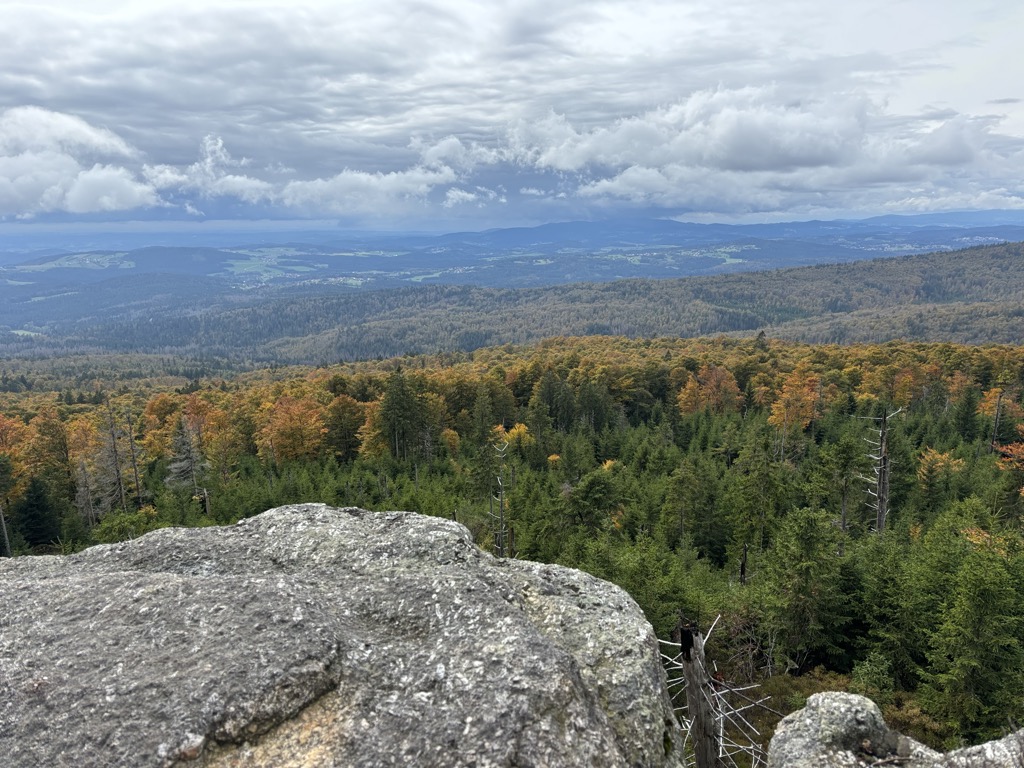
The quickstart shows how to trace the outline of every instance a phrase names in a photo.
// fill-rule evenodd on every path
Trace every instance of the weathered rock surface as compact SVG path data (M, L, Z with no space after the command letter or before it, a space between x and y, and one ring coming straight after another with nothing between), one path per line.
M782 719L770 744L768 768L860 768L869 766L892 765L904 768L1019 768L1024 765L1024 732L997 741L944 754L936 752L888 728L878 708L869 698L846 693L820 693L810 697L805 708Z
M465 528L453 522L401 512L384 513L303 505L282 507L226 528L160 530L128 543L96 547L67 558L22 558L0 561L0 760L5 768L116 766L639 766L678 765L680 744L652 630L634 602L619 588L572 569L494 558L474 547Z

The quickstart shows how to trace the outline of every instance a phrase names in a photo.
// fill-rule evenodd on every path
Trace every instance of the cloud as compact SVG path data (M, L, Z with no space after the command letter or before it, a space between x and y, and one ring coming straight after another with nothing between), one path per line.
M20 106L4 110L0 117L0 155L9 156L25 153L50 151L65 154L78 153L101 157L134 158L139 153L117 135L106 129L94 127L79 117L32 106Z
M139 154L132 147L111 131L90 125L80 118L35 107L21 107L5 110L0 116L0 216L26 217L57 211L79 214L128 210L159 205L161 201L154 188L139 180L126 167L100 162L89 162L96 159L131 160Z
M497 163L501 158L501 154L498 150L482 146L476 142L467 144L455 136L449 136L434 144L428 145L416 138L411 142L411 146L418 151L424 165L428 167L443 167L448 166L463 172L471 171L480 165L487 165Z
M443 208L451 208L457 205L478 201L479 197L476 193L457 188L450 188L447 192L444 200L442 204Z
M498 191L477 185L473 192L456 187L449 188L442 203L442 208L449 209L468 203L476 203L481 208L490 202L507 203L507 199L504 194Z
M1024 168L1024 140L999 133L999 119L928 110L921 115L893 116L861 93L834 94L828 99L786 99L777 87L703 90L677 103L586 130L577 129L565 115L552 113L540 121L517 123L509 132L509 149L519 164L577 178L576 195L607 210L617 201L631 206L666 210L705 210L723 213L814 208L851 209L857 205L886 208L888 198L915 199L912 190L930 189L945 199L973 199L988 205L1003 199L1015 206L1017 198L1000 194L947 196L946 187L965 186L965 171L978 189L1013 189L1012 178Z
M578 195L606 206L619 201L645 208L743 213L775 210L785 202L796 204L795 196L773 187L766 174L754 175L683 166L678 164L657 168L633 166L613 176L581 185Z
M393 172L371 172L347 169L327 178L293 179L277 184L243 172L250 163L246 158L234 158L221 137L207 134L200 143L198 160L183 166L137 163L140 153L114 133L93 126L79 118L36 108L8 110L0 118L0 215L29 216L57 211L78 214L134 210L174 204L193 217L201 212L195 200L233 200L252 205L265 204L300 213L370 214L384 217L396 207L413 203L423 206L434 189L457 181L458 173L442 161L451 160L464 167L473 165L472 157L487 157L455 139L424 148L423 153L428 162ZM474 200L497 199L497 193L481 188L470 194ZM97 162L84 164L91 157L111 157L125 161L125 165ZM276 168L278 175L288 169Z
M86 213L119 211L156 206L161 202L154 189L146 184L136 181L130 172L123 168L108 166L98 164L89 169L78 173L67 190L63 208L72 213Z
M157 189L184 192L195 192L206 198L217 197L232 197L252 204L269 201L275 196L273 186L268 182L242 174L231 173L230 169L243 167L249 163L244 159L235 160L228 151L221 137L209 135L202 140L200 148L200 159L182 170L165 165L144 167L144 172L150 183Z
M372 173L347 169L329 178L289 182L280 194L280 201L285 205L307 213L326 212L343 215L361 214L384 218L412 204L423 208L429 194L437 187L455 182L458 176L452 169L445 166L433 167L417 166L406 170L386 173Z
M915 141L908 143L906 155L908 161L912 163L939 166L951 166L964 165L973 161L985 146L988 126L967 120L957 116L940 124L935 128L923 134Z
M726 216L751 211L877 211L934 200L1014 205L1024 173L1024 101L1014 97L1024 66L1012 54L1024 9L1004 0L985 5L855 0L839 5L801 0L672 3L660 0L470 3L459 0L374 0L225 3L42 0L9 6L0 33L0 216L149 210L283 216L334 215L430 226L453 220L485 224L642 211L666 216L693 210Z
M562 171L579 171L587 167L610 168L679 164L739 171L785 171L842 162L857 150L865 135L870 104L860 96L842 96L823 101L787 103L774 87L700 91L675 104L584 131L577 130L564 115L552 113L537 122L519 121L509 132L509 146L520 163Z
M551 112L538 121L516 121L489 145L451 135L434 142L411 139L412 164L390 171L346 168L332 175L301 179L297 170L277 164L257 170L253 161L231 154L223 137L208 134L199 142L198 159L184 165L140 163L140 152L119 136L76 117L33 108L4 112L0 143L8 152L0 158L0 213L25 217L54 211L83 214L175 206L190 216L201 215L202 201L227 201L276 210L282 216L334 215L376 220L429 218L432 205L446 211L480 209L491 203L508 204L503 189L511 178L538 180L552 192L545 192L535 183L519 187L519 201L548 200L548 215L580 213L579 205L592 206L591 214L610 214L616 206L673 213L701 210L733 215L742 212L842 208L858 204L884 210L895 199L920 209L925 189L937 199L1017 205L1013 169L1024 168L1024 141L998 133L999 120L930 109L918 116L893 117L861 94L833 95L830 100L785 100L777 87L700 90L676 103L586 129L577 126L565 115ZM969 183L961 179L965 167L972 168Z

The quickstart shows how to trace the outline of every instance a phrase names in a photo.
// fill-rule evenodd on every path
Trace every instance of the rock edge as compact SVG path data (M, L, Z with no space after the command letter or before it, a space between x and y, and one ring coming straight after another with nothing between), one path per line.
M869 699L855 694L830 692L812 695L804 708L785 717L780 723L770 743L768 768L860 768L870 766L893 765L902 768L1021 768L1024 764L1024 730L997 741L942 754L890 729L886 724L877 705Z
M468 530L451 521L401 512L378 513L312 504L282 507L224 528L163 529L126 543L95 547L70 557L21 558L0 562L0 750L7 766L375 766L677 766L681 744L653 631L632 599L617 587L572 569L495 558L473 546Z

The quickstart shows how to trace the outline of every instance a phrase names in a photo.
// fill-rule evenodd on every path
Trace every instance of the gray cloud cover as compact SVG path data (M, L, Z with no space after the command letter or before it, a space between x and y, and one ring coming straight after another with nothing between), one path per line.
M1024 207L1024 103L1018 90L1024 65L1013 54L1024 11L1010 1L963 3L781 0L775 3L645 0L478 3L452 0L265 3L89 3L44 2L5 5L5 24L0 29L0 217L7 220L55 217L334 217L359 226L480 227L587 216L653 214L701 219L786 218L962 208Z

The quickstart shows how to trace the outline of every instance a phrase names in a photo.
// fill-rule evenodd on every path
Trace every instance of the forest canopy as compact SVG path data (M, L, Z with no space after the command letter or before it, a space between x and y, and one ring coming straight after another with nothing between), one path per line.
M456 517L492 553L580 567L621 585L633 595L663 638L682 612L703 622L722 617L708 650L729 679L768 681L792 708L807 685L839 685L874 696L894 724L936 745L997 735L1024 702L1024 551L1020 527L1024 508L1024 356L1020 347L897 342L840 346L778 341L761 336L744 339L564 337L533 344L320 367L267 369L222 376L159 358L71 358L43 374L3 372L6 381L25 384L0 392L0 494L11 553L69 552L95 543L120 541L162 526L227 524L284 503L310 501Z

